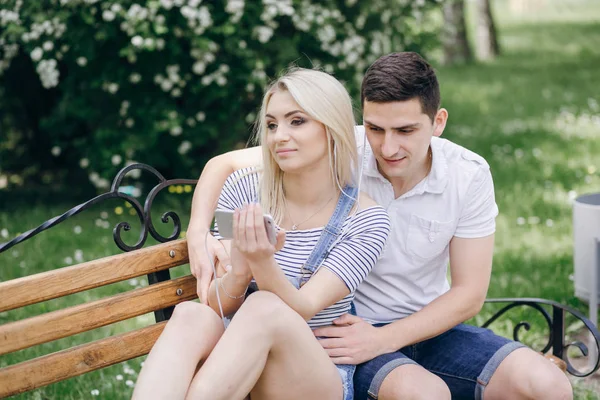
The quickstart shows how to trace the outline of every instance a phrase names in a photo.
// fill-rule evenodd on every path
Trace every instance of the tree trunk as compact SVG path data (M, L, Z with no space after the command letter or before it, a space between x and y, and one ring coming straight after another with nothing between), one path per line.
M442 34L442 38L444 53L444 64L466 63L472 59L472 55L466 35L466 29L464 13L464 0L447 0L443 6L444 28Z
M490 60L498 56L500 52L497 37L497 32L491 10L490 0L476 0L476 31L476 48L477 58L481 60Z

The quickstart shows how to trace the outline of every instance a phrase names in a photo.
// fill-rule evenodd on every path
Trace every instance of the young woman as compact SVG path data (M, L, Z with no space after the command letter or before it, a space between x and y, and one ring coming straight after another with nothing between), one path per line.
M352 399L352 378L354 366L335 366L310 329L331 324L333 320L350 310L355 289L368 273L382 253L390 228L389 219L384 209L358 191L353 182L357 160L352 107L348 93L338 81L326 73L312 70L296 69L274 82L266 91L259 117L257 134L263 150L263 165L260 170L246 169L237 171L227 180L219 201L219 209L234 210L234 238L230 245L232 265L220 268L210 288L208 305L189 302L180 304L150 353L140 374L133 398L244 399L249 393L252 399ZM275 246L268 241L263 221L263 213L270 213L280 228ZM218 315L222 307L224 315L234 315L226 331ZM251 283L259 290L247 297L247 290Z

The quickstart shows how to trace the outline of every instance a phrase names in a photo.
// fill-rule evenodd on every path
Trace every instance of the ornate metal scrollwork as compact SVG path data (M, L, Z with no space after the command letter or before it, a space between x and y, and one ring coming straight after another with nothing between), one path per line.
M149 234L159 242L166 242L177 238L181 232L181 224L179 216L173 211L164 212L160 221L167 223L171 220L174 226L171 234L165 238L157 232L152 221L151 212L152 204L157 194L166 187L173 185L195 185L198 181L189 179L181 179L167 180L154 168L146 164L136 163L125 167L119 171L113 181L109 192L100 195L88 201L74 207L62 214L53 218L5 243L0 244L0 254L19 243L27 240L34 236L99 203L109 199L119 198L130 204L139 218L141 229L137 242L131 246L126 244L121 237L122 231L128 231L132 228L128 222L120 222L113 228L113 237L115 242L120 249L127 252L143 247ZM148 194L143 208L138 200L132 196L119 191L122 182L126 174L135 169L152 173L160 181Z
M593 323L577 310L554 301L535 298L500 298L496 299L487 299L485 303L510 303L498 311L481 326L487 328L502 316L510 310L516 307L529 307L539 312L544 319L548 327L549 333L548 341L540 352L545 353L551 349L553 355L564 360L567 365L567 371L574 376L581 377L589 376L600 368L600 333L597 328ZM589 354L588 348L584 343L577 341L569 343L565 343L564 325L564 319L565 313L568 313L583 323L588 332L592 335L596 349L595 354L596 359L592 361L592 367L590 371L582 372L575 368L571 363L568 354L568 349L573 346L579 349L582 355L586 358ZM514 340L519 341L519 332L524 328L529 331L531 324L526 321L522 321L517 324L513 330L513 336ZM544 305L552 307L552 316L543 306Z

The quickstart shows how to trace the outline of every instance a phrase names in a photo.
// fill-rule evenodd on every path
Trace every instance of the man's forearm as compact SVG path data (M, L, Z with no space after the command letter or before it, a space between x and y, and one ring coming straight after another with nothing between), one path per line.
M204 168L194 192L192 203L191 216L188 230L188 234L202 233L209 229L212 222L213 215L216 208L220 193L225 181L230 174L234 172L232 167L228 162L227 153L213 158L207 162Z
M215 157L208 161L205 166L195 189L192 203L191 216L188 230L188 234L203 233L210 228L214 212L218 203L218 199L226 179L235 171L242 168L261 165L262 161L261 148L259 147L251 148L229 152Z
M386 352L396 351L403 347L417 343L439 335L479 313L485 298L457 286L436 299L419 311L407 317L381 328L382 342Z

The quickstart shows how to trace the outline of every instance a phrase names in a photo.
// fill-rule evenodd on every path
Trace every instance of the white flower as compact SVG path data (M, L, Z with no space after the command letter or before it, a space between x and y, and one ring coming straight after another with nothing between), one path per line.
M111 163L115 166L119 165L122 161L122 157L120 155L116 154L114 154L111 158Z
M540 218L536 216L533 216L528 218L528 223L531 225L536 225L540 222Z
M196 61L193 65L192 70L195 74L200 75L204 73L205 71L206 66L204 62L200 61Z
M161 38L157 38L159 39L156 39L156 46L158 50L160 50L164 49L165 45L165 40Z
M43 87L48 89L54 87L58 85L59 73L57 66L57 62L54 58L49 60L41 60L37 66L36 69L40 78Z
M164 8L168 10L172 8L173 6L173 0L160 0L160 5Z
M115 14L113 11L109 10L104 10L102 14L102 18L106 21L109 22L113 21L115 18Z
M259 42L263 43L267 43L272 36L274 31L273 30L273 29L267 26L258 26L260 27L256 27L254 31L255 33L258 37Z
M526 220L524 220L526 219L522 217L518 217L517 220L517 224L520 225L524 225Z
M116 376L116 380L121 381L123 380L123 375L119 374Z
M205 120L206 116L204 112L201 111L197 113L196 116L197 121L202 122Z
M30 54L31 59L35 62L40 61L43 55L43 51L40 47L36 47Z
M173 136L177 136L181 135L182 131L182 128L179 126L175 126L170 129L170 134Z
M137 286L138 284L138 279L134 278L133 278L128 281L128 282L130 286ZM124 372L129 374L129 371L127 370Z
M3 189L7 187L8 185L8 177L5 175L0 175L0 189Z
M551 227L555 224L554 223L552 219L547 219L546 221L546 225L547 227Z
M122 9L121 5L117 3L115 3L111 6L111 10L115 13L117 13L121 11Z
M196 122L195 119L191 118L187 118L189 119L186 119L186 123L191 127L192 127L196 126Z
M82 262L83 260L83 251L80 249L76 249L74 255L74 259L78 262Z
M64 259L64 263L66 264L70 264L69 265L73 263L73 259L71 257L67 257Z
M4 238L8 238L9 234L8 230L5 228L4 228L0 231L0 235Z
M516 149L514 153L515 157L518 159L522 158L524 155L524 151L521 149Z
M211 84L213 80L213 79L210 75L206 75L202 77L201 82L203 86L207 86Z
M100 214L100 217L103 219L107 219L108 217L108 212L104 211L103 210Z
M147 48L153 48L154 46L154 39L152 38L146 38L144 41L144 46Z
M136 35L131 39L131 43L136 47L140 47L143 45L144 41L142 37L138 35Z
M81 234L82 230L81 226L77 225L73 228L74 233L77 234Z
M133 381L132 380L128 380L124 383L129 387L133 387L135 385Z
M42 47L44 51L49 51L53 50L54 46L53 42L47 41L43 43Z
M168 80L163 80L160 85L162 90L166 92L170 91L172 89L173 85L172 81Z
M178 150L179 154L183 155L187 153L191 148L192 146L190 142L188 141L183 141L178 148Z
M135 122L133 118L127 118L125 122L126 127L128 128L132 128L135 124Z
M180 89L178 88L174 88L176 89L173 89L171 93L172 97L176 98L180 97L182 93Z
M87 168L89 165L89 160L86 158L82 158L84 159L81 159L79 163L81 168Z
M217 85L221 86L225 86L226 82L227 84L227 79L223 76L218 76L216 79L216 81Z
M109 93L114 94L119 90L119 85L116 83L110 83L109 85L108 83L107 89Z
M84 57L78 57L76 60L77 64L82 67L85 67L87 64L87 59Z
M134 84L139 83L141 80L141 75L138 73L132 73L129 77L130 82Z
M61 149L59 146L53 146L51 150L51 154L56 157L58 157L61 153L62 150Z
M100 393L98 389L92 389L94 390L90 390L92 391L90 392L92 396L98 396Z

